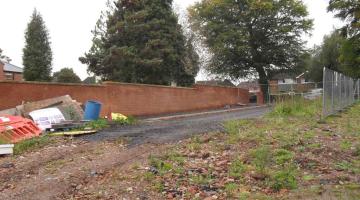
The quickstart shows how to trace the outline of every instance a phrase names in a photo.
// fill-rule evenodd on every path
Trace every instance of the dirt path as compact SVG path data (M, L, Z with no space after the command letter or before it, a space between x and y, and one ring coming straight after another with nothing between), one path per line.
M11 157L0 159L0 199L17 199L21 200L30 199L70 199L79 196L86 196L87 192L93 195L95 191L89 192L92 188L100 189L98 183L104 176L115 173L111 172L115 169L122 171L126 171L134 162L140 162L151 154L166 147L167 146L144 145L128 149L123 145L116 142L104 142L92 143L81 141L71 141L55 146L49 146L37 152L28 153L22 156Z

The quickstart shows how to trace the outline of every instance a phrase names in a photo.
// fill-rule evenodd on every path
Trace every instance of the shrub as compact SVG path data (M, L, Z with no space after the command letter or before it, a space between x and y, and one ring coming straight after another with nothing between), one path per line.
M254 164L256 168L259 172L263 173L265 172L265 168L270 164L272 155L271 152L270 147L268 146L265 146L258 148L252 151L251 154L253 158L253 159L252 163Z
M289 168L276 172L271 178L271 188L276 191L280 191L282 189L296 189L297 187L296 175L297 175L295 170L291 168Z

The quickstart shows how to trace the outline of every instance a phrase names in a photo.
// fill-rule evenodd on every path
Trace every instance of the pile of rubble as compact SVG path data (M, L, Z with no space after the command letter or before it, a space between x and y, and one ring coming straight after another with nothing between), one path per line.
M84 112L82 106L82 104L73 99L68 95L64 96L38 101L24 103L8 110L0 111L0 113L0 155L3 149L4 154L13 152L7 148L14 147L6 143L16 143L22 140L39 136L44 133L60 131L67 131L85 126L88 120L84 120ZM85 131L80 133L93 133L95 130L83 130ZM80 134L78 130L76 134ZM54 134L59 136L59 133Z

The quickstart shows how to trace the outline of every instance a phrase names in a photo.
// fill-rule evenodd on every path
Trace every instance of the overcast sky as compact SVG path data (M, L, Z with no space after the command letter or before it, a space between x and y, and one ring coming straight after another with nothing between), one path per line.
M35 8L42 14L51 38L51 45L53 52L53 71L57 71L65 67L71 67L83 79L87 77L86 66L81 64L77 59L81 56L90 48L92 36L91 31L100 15L100 13L105 7L106 0L0 0L1 9L0 14L1 23L0 28L0 48L3 49L5 55L9 56L14 64L22 67L22 49L24 46L24 34L26 27L34 8ZM315 44L321 44L323 36L331 31L335 27L340 27L340 22L336 19L334 19L332 14L325 11L328 4L328 0L304 0L310 12L310 17L314 19L314 29L310 38L307 38L309 48ZM175 3L184 9L198 0L174 0ZM202 75L197 79L205 79Z

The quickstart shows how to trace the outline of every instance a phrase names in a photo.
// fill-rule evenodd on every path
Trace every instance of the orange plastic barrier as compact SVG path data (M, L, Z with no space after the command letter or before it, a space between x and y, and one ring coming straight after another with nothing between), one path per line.
M32 121L18 116L1 116L0 119L0 139L3 140L7 142L16 143L20 141L38 136L42 133L41 129Z

